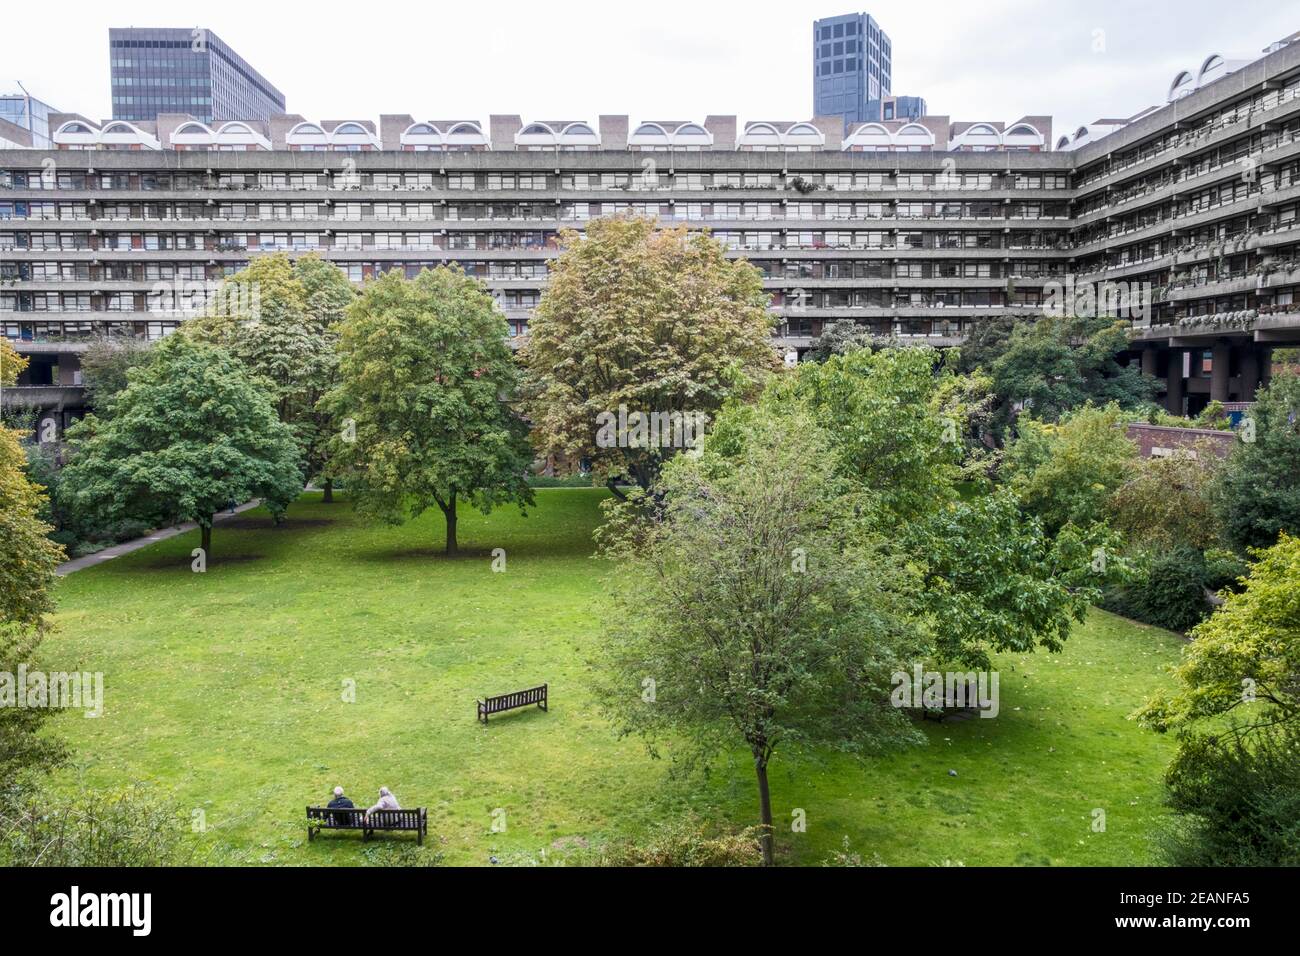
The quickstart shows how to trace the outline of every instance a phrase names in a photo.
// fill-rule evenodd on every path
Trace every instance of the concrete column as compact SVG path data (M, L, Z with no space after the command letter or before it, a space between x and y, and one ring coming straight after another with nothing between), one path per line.
M1266 345L1260 345L1257 352L1259 367L1259 387L1265 387L1270 383L1272 376L1272 346Z
M1184 402L1185 390L1183 374L1184 349L1174 348L1169 351L1169 365L1167 375L1166 409L1172 414L1181 416L1184 412Z
M1259 364L1257 346L1248 343L1241 349L1241 381L1242 393L1239 400L1250 402L1255 400L1255 395L1259 382Z
M1231 346L1227 343L1216 343L1212 349L1211 387L1210 392L1211 401L1227 402L1229 398L1229 378L1231 358Z
M1155 376L1156 372L1156 363L1157 353L1155 348L1151 347L1144 347L1141 352L1141 372L1145 375Z

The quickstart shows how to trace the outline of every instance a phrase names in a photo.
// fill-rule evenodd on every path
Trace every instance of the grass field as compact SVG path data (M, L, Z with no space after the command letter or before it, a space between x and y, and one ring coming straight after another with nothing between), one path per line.
M206 818L200 848L210 863L348 865L385 861L402 836L363 845L355 834L306 841L302 808L323 801L336 783L363 806L388 784L405 806L428 806L431 841L417 857L439 853L451 864L555 860L582 846L640 833L658 821L686 811L741 827L757 816L752 769L740 754L706 779L676 780L634 740L618 740L592 707L584 659L598 632L597 602L609 567L590 556L601 490L543 489L533 512L467 513L460 522L461 558L441 556L442 518L434 513L398 529L362 524L347 506L305 497L279 529L259 510L217 527L207 574L190 572L197 532L72 575L59 586L58 630L40 648L45 669L105 672L105 715L97 720L65 713L48 726L71 743L76 759L55 778L58 788L146 785ZM892 865L963 864L1122 865L1152 863L1152 833L1162 816L1160 779L1172 746L1126 720L1178 654L1177 637L1097 611L1061 653L1000 658L1002 714L996 719L925 725L929 745L866 761L828 752L778 753L771 772L780 854L784 862L818 863L843 845ZM552 710L514 712L483 727L475 722L474 698L549 682ZM796 835L781 825L796 807L807 812L807 831ZM506 549L506 572L493 573L491 551ZM1091 830L1094 808L1106 811L1106 832ZM344 702L345 682L355 682L355 702Z

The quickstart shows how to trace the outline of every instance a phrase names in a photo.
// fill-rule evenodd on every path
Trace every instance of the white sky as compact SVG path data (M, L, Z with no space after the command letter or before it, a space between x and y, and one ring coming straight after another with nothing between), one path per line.
M1253 60L1267 43L1300 29L1300 7L1288 0L963 0L819 0L806 4L760 0L531 0L312 2L223 0L201 4L179 0L114 3L47 0L6 4L0 47L0 92L14 92L20 79L31 93L60 109L109 118L108 28L112 26L209 27L285 93L288 110L311 119L377 118L380 113L410 113L418 119L464 118L486 120L489 113L518 113L527 119L588 119L612 112L637 120L702 120L707 113L736 114L742 119L807 119L811 113L811 23L816 17L863 11L873 14L893 40L894 93L925 96L931 112L963 120L1012 120L1026 114L1052 114L1055 136L1102 116L1127 116L1162 101L1176 71L1195 67L1210 53Z

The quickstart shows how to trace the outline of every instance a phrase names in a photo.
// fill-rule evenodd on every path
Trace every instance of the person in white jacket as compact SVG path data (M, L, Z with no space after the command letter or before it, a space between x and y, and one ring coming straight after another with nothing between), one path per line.
M367 815L377 810L396 810L400 809L399 803L387 787L380 787L379 792L379 801L373 806L367 809Z

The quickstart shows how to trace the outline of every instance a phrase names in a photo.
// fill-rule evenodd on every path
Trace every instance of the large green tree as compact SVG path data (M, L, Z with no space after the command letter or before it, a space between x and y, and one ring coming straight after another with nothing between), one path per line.
M776 381L763 396L763 404L775 409L803 403L826 433L838 474L856 487L859 509L925 579L925 595L921 604L939 656L983 664L992 650L1059 649L1090 600L1098 596L1100 586L1125 571L1123 561L1095 561L1096 549L1119 550L1103 527L1046 534L1037 518L1023 514L1005 494L971 495L972 471L961 464L972 461L970 432L983 416L983 390L966 388L934 349L901 348L876 351L860 350L829 358L824 364L803 364L795 375Z
M408 280L393 271L366 285L341 327L339 382L322 403L334 416L337 432L330 444L332 468L346 479L351 499L361 514L396 524L436 505L446 518L446 554L457 552L457 507L462 500L487 513L495 506L514 502L522 508L533 500L526 476L533 457L526 426L508 404L517 386L517 370L507 342L507 324L482 284L457 269L441 267Z
M823 743L850 750L873 751L917 738L903 712L890 706L890 676L920 648L919 634L905 616L906 598L914 586L903 563L861 526L822 431L807 414L762 411L721 421L698 456L679 456L666 466L655 489L663 504L657 522L630 522L607 540L608 551L620 561L599 668L601 701L624 731L643 735L653 750L659 741L695 758L742 744L752 757L757 783L763 857L773 863L773 818L767 771L776 749Z
M1238 548L1271 546L1282 532L1300 536L1300 374L1278 374L1258 395L1245 427L1239 430L1240 442L1219 471L1212 493L1216 515L1228 541Z
M1120 365L1117 357L1128 348L1127 323L1107 317L1088 318L1043 316L1036 321L1020 323L1013 328L1005 350L995 358L986 347L977 350L981 361L989 362L995 390L1002 402L1004 418L1010 416L1014 407L1027 407L1040 421L1054 422L1069 411L1089 403L1100 405L1114 403L1123 408L1138 408L1150 402L1159 388L1156 380L1130 365Z
M594 475L614 486L614 478L629 477L642 488L649 488L663 463L680 448L639 441L634 434L613 442L600 439L602 416L619 413L713 415L728 398L750 392L778 363L771 337L772 323L759 271L745 261L728 259L721 243L705 234L658 228L652 219L614 218L590 222L584 234L562 232L563 253L553 262L550 280L533 317L522 353L528 372L527 409L541 454L591 460Z
M57 566L64 558L63 549L47 537L52 528L38 518L46 499L40 487L27 480L26 460L16 432L0 426L0 672L13 675L21 664L30 664L36 647L48 625L48 616L54 609L52 591ZM0 801L20 771L56 758L60 748L37 732L46 710L39 708L0 706ZM0 339L0 385L13 383L20 362L4 360L8 345Z
M343 271L312 253L291 260L286 253L254 257L247 267L226 280L206 314L183 327L186 334L222 347L245 366L272 398L280 420L290 427L301 450L307 477L321 477L326 469L325 453L330 425L317 403L336 380L338 327L348 306L357 293ZM326 499L331 499L332 485L325 475Z
M1139 458L1137 448L1124 429L1125 415L1114 405L1105 408L1085 407L1066 413L1059 423L1045 423L1024 416L1017 424L1017 436L1004 453L1001 473L1009 488L1017 495L1024 507L1040 518L1049 532L1055 534L1068 523L1083 529L1106 520L1111 497L1137 474Z
M1300 865L1300 790L1300 590L1300 538L1283 533L1272 547L1259 551L1239 593L1225 593L1225 603L1192 630L1182 661L1174 670L1177 683L1172 691L1158 691L1135 715L1150 728L1178 735L1178 750L1167 774L1169 802L1179 819L1170 848L1174 862L1193 865Z
M281 515L302 488L298 451L288 427L278 420L271 402L237 361L220 349L174 334L156 347L149 363L130 372L130 384L115 398L112 418L101 422L91 415L68 434L74 450L60 483L74 509L103 524L130 518L154 524L177 520L196 521L201 531L201 546L210 558L213 515L233 502L261 497L274 514Z

